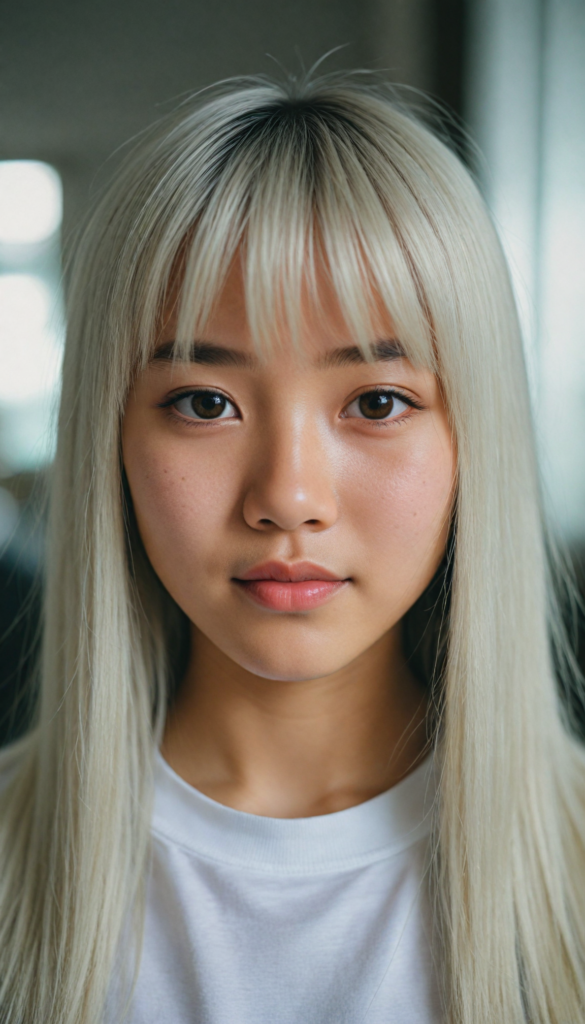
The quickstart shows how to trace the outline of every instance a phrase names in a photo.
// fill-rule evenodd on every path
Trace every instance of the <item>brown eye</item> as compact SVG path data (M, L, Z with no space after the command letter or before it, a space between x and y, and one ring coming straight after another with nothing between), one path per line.
M233 404L221 392L199 391L183 395L173 403L176 410L184 416L192 419L209 420L224 418L232 418L235 412Z
M365 418L371 420L397 419L409 408L409 403L397 394L391 391L374 390L362 394L352 401L345 411L344 415L349 418Z
M394 398L391 393L378 391L374 391L360 395L358 402L359 408L363 416L372 419L382 419L388 417L394 409Z

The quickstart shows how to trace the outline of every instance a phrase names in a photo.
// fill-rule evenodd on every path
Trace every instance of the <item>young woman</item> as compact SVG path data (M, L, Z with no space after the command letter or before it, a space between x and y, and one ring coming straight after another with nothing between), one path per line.
M291 89L260 80L221 87L186 104L142 138L88 225L73 266L57 458L53 469L41 688L36 728L3 756L0 845L0 1019L11 1024L299 1024L577 1024L585 1019L585 763L558 704L549 638L560 631L550 597L527 390L516 313L500 245L472 180L447 147L380 92L334 76Z

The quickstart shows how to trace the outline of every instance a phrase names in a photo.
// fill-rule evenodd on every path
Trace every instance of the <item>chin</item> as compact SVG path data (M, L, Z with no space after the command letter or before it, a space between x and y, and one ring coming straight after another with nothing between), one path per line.
M359 653L342 652L340 643L336 646L322 643L317 651L313 643L304 644L291 641L275 645L271 650L266 644L240 646L230 649L224 649L226 654L242 668L258 677L286 682L300 682L327 676L342 669L354 659Z

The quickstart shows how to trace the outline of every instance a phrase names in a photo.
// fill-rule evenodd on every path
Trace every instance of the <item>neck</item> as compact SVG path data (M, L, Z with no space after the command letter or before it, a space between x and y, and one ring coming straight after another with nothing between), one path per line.
M178 696L168 717L162 749L163 757L184 780L214 800L243 811L273 817L306 817L341 810L365 801L396 784L419 763L427 751L426 696L406 666L401 650L398 629L392 630L343 670L321 678L291 682L262 678L238 666L198 631L194 633L190 665Z

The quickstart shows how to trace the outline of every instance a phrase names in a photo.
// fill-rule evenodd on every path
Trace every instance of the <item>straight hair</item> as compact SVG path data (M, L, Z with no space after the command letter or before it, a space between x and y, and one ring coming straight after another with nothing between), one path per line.
M259 353L269 352L283 319L296 343L303 288L317 295L315 267L323 260L347 323L367 351L374 299L386 308L409 360L439 375L457 449L458 477L448 581L448 623L434 643L433 700L439 784L432 844L433 890L446 1021L455 1024L572 1024L585 1020L585 757L562 717L549 639L559 628L549 583L537 466L518 318L500 243L472 178L449 148L384 90L337 74L295 84L258 79L226 83L190 99L140 138L89 220L70 270L68 325L56 459L52 470L40 693L34 729L0 757L5 782L0 800L0 1018L4 1024L100 1024L113 984L127 1003L137 976L145 898L155 748L160 743L172 678L180 661L185 619L150 568L134 527L121 464L120 425L131 384L152 355L163 305L181 267L177 344L187 346L208 320L234 257L242 260L248 320Z

